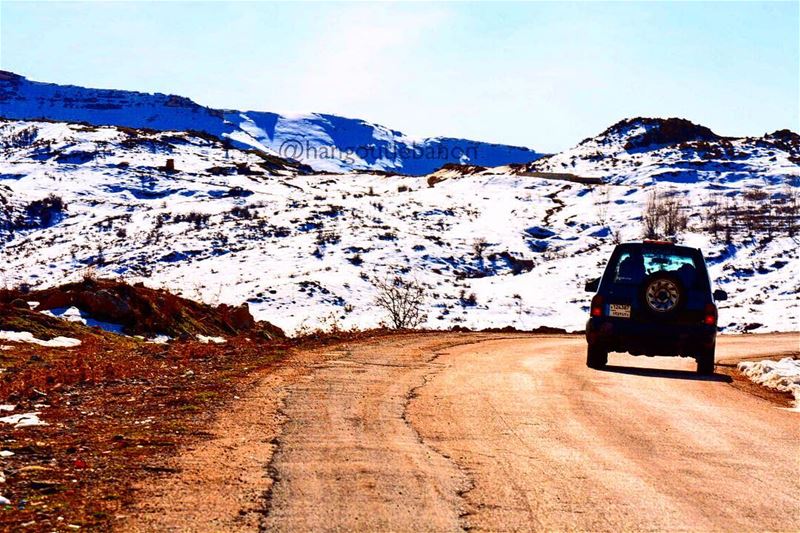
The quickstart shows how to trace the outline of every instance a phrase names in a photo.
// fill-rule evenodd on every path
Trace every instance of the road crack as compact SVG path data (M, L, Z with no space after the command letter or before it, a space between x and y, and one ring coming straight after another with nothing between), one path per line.
M423 334L415 338L383 341L341 353L331 354L325 361L283 385L275 410L279 428L270 444L272 452L265 470L272 484L263 493L263 512L259 524L260 531L315 529L333 520L342 527L360 529L374 527L416 529L425 525L443 530L468 530L465 495L475 486L469 473L423 438L411 421L408 408L420 392L437 374L449 367L437 362L438 357L450 348L509 337L505 336L430 338ZM414 505L419 512L407 514L406 505ZM341 507L342 498L352 501L353 505Z
M459 474L458 487L456 491L456 498L460 502L456 511L461 531L469 531L471 528L466 520L470 513L467 507L466 495L476 486L473 477L466 469L462 467L447 454L438 449L432 444L428 443L414 426L408 415L408 409L412 401L419 396L419 391L427 385L439 373L446 369L446 365L434 365L435 361L444 353L440 350L432 353L431 357L426 360L425 364L430 366L431 370L423 374L421 383L409 389L406 395L401 415L402 420L413 434L417 442L423 447L442 458L453 469ZM476 342L466 342L464 343L457 343L447 347L451 348L467 344L472 344Z

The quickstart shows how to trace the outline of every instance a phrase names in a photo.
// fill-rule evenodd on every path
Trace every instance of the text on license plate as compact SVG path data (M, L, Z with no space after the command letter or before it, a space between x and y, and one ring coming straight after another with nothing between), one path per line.
M611 317L630 318L631 314L631 305L610 304L609 314Z

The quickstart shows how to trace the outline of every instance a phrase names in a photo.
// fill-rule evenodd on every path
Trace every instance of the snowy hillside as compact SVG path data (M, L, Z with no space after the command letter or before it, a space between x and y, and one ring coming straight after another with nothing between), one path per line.
M310 174L267 155L226 148L212 137L172 132L161 133L59 123L5 121L0 122L0 230L3 234L1 283L47 286L78 278L90 266L103 275L165 287L211 303L249 303L253 314L291 332L320 325L375 327L386 317L374 305L374 279L399 274L416 279L427 287L428 327L517 327L549 326L582 329L589 304L583 281L599 275L616 239L640 239L642 209L651 191L675 195L689 219L683 242L704 248L715 285L728 291L731 299L721 304L720 325L727 331L798 330L800 269L797 234L790 236L784 209L798 190L799 167L791 161L796 148L780 149L768 140L730 140L742 169L735 173L699 174L697 180L661 180L653 187L641 186L688 157L680 148L664 147L648 152L626 153L607 133L547 160L548 169L565 170L558 162L576 160L575 173L599 176L614 166L611 155L591 163L586 154L606 146L621 169L609 187L514 174L511 169L451 168L426 178L362 174ZM724 201L740 207L755 202L777 206L774 225L765 230L737 222L721 233L708 228L708 210ZM167 158L174 159L175 171L164 169Z
M388 171L414 175L427 174L447 163L468 163L486 166L531 162L542 156L530 149L454 138L414 138L382 126L361 120L323 114L310 114L289 116L276 113L210 109L181 96L126 91L94 89L35 82L10 72L0 71L0 117L12 119L42 119L165 130L194 130L229 139L239 147L251 147L301 161L320 171L339 172L354 170Z
M637 118L620 121L597 136L585 140L572 149L546 157L524 167L526 171L566 172L584 176L598 176L611 183L649 185L658 183L675 184L695 183L699 181L738 188L740 184L759 176L765 184L778 185L788 176L797 179L800 162L800 135L788 130L782 130L761 137L727 138L716 135L709 129L682 119L659 119Z

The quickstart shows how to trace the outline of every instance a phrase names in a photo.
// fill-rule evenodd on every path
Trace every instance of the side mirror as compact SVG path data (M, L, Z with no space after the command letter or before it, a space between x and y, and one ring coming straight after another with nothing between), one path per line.
M585 287L585 291L590 292L596 292L599 288L599 286L601 278L596 278L586 282Z
M715 301L722 301L727 300L727 292L721 289L716 289L713 294L713 297Z

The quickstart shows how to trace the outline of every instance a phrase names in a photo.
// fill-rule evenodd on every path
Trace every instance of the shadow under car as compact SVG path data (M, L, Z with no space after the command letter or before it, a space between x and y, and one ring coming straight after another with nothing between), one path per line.
M679 379L701 381L711 381L728 383L732 382L732 378L726 375L717 373L705 375L699 374L693 371L683 370L619 366L608 365L602 369L602 371L614 373L643 376L648 377L655 377L671 379Z

